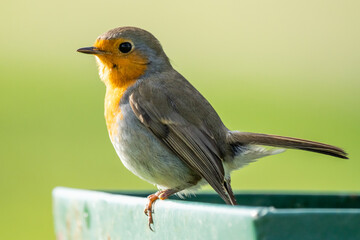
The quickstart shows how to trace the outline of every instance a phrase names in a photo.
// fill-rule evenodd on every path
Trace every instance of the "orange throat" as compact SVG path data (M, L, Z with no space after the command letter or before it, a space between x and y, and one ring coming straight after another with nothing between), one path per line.
M109 77L108 81L112 82L110 83L106 83L105 107L105 118L108 131L112 140L117 133L117 123L116 125L117 120L121 120L123 117L121 113L120 105L121 99L128 88L132 86L136 81L136 79L124 79L118 78L118 74L111 74L111 73L107 76ZM118 84L110 84L112 83L116 83Z
M122 119L122 116L120 108L120 102L122 97L128 88L132 86L140 76L144 74L147 68L147 59L135 50L130 54L123 56L116 53L117 50L118 40L100 40L95 43L95 47L106 51L109 54L101 55L97 55L96 58L99 68L99 73L101 80L106 84L105 109L105 118L109 134L112 140L117 133L117 121ZM116 52L112 50L116 48Z

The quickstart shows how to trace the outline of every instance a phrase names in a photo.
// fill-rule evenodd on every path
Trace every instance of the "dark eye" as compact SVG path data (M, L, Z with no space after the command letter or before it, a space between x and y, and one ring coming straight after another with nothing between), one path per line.
M126 53L130 52L132 48L132 44L128 42L124 42L120 44L119 47L120 52L125 53Z

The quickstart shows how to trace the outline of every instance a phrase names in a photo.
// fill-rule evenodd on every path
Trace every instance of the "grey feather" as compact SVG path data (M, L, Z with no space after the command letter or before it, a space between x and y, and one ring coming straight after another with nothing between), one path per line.
M181 159L192 169L207 181L224 200L227 204L235 204L235 199L230 187L226 184L224 173L223 162L222 157L224 150L221 150L215 136L219 136L219 132L211 132L207 126L207 122L201 119L206 117L206 115L199 114L200 117L194 117L193 111L189 112L189 109L193 109L194 104L200 104L196 107L206 110L199 102L193 99L194 92L190 95L185 95L181 101L165 94L162 88L166 88L167 84L158 78L150 83L149 79L142 81L132 92L129 98L129 102L134 113L141 122L146 126L160 139ZM182 81L182 87L188 88L192 87L190 84L186 86ZM184 108L184 103L192 104ZM223 130L217 126L217 131ZM215 114L215 111L211 108ZM218 117L217 115L212 117Z

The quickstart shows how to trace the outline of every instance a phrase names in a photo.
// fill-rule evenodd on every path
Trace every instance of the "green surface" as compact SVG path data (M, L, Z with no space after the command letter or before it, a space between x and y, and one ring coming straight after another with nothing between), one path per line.
M143 209L147 201L146 196L150 193L120 192L114 194L92 191L62 188L56 188L53 192L53 207L56 235L58 240L83 239L91 240L100 239L203 239L271 240L299 240L316 239L339 240L356 239L360 238L360 195L321 195L309 194L239 193L235 195L240 205L236 206L230 206L218 203L220 198L214 194L200 194L196 197L184 201L177 198L171 200L157 201L154 208L154 233L147 227L147 217L143 214Z
M39 0L29 1L14 0L2 3L0 18L1 33L0 44L1 55L0 62L0 186L1 192L0 239L50 239L54 237L51 210L51 191L56 185L92 189L144 189L155 192L154 187L134 176L123 167L109 141L103 117L104 86L99 80L94 58L76 53L76 48L90 46L98 35L114 27L128 25L145 28L158 37L176 69L191 81L213 105L229 128L241 130L292 136L325 142L343 147L351 154L349 161L298 151L292 151L262 160L233 174L232 186L236 190L268 190L360 192L360 149L358 145L360 133L360 54L359 1L281 1L183 1L176 3L165 1L101 1L75 1L66 0L59 2Z

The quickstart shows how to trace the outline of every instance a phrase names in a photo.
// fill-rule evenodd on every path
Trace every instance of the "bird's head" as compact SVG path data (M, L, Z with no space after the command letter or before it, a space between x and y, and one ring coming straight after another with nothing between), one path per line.
M142 29L133 27L120 27L111 30L99 36L96 41L93 47L80 48L76 51L83 53L95 55L99 66L99 73L101 78L107 85L110 84L114 86L136 80L145 74L151 74L157 72L165 71L171 67L170 63L159 42L152 34Z

